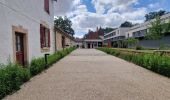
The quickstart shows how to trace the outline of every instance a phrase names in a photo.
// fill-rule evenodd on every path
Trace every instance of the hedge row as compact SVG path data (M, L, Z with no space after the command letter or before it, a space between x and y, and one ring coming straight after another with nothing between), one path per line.
M108 48L99 48L97 49L107 53L108 54L110 54L123 59L134 63L145 68L160 74L165 76L170 77L170 57L168 56L163 55L159 54L151 54L141 53L143 54L129 53L125 52L114 49Z
M45 65L45 62L44 57L35 59L33 60L32 61L30 65L30 71L31 75L34 75L32 76L39 74L39 73L47 68L58 61L59 60L67 55L75 49L75 47L70 47L72 48L68 48L61 51L59 51L53 54L54 55L49 55L48 58L48 62L47 63L49 64Z
M62 58L67 55L75 49L74 47L70 47L72 48L65 49L61 51L59 51L48 57L48 64L46 67L45 62L45 61L43 57L32 60L31 64L27 68L23 68L22 66L16 64L0 65L0 99L1 99L5 96L19 89L22 84L30 80L31 77L40 73L44 70L49 67L53 64L55 63Z

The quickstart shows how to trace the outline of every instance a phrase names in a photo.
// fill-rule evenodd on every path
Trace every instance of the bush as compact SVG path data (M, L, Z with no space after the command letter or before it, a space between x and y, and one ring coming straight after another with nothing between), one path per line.
M36 75L45 69L45 63L44 56L43 58L39 58L32 60L31 64L30 65L30 72L32 76Z
M1 99L6 95L13 92L14 91L20 89L20 85L22 85L22 84L30 79L30 74L29 70L18 65L9 64L9 65L1 67L0 72L0 99Z
M19 89L20 89L20 87L23 83L28 81L32 75L33 76L36 75L40 73L44 70L49 67L60 59L62 58L77 48L73 47L66 49L55 53L52 55L48 56L48 63L46 67L44 57L40 58L33 59L29 66L29 68L23 68L22 66L14 64L2 65L0 63L0 99L1 99L5 96Z
M145 68L160 74L166 76L170 77L170 57L168 56L163 55L159 54L153 54L155 53L151 54L144 53L140 54L136 54L132 52L133 53L128 53L124 51L120 51L115 49L103 48L99 48L97 49L107 53L123 59L134 63Z
M138 50L143 50L144 48L143 47L138 45L138 47L137 45L135 49Z
M68 48L57 52L53 54L48 56L48 58L47 65L46 65L44 57L35 59L33 60L32 61L30 65L30 71L32 76L36 75L40 73L47 68L58 61L59 60L67 55L71 52L77 48L74 47L70 47L72 48Z

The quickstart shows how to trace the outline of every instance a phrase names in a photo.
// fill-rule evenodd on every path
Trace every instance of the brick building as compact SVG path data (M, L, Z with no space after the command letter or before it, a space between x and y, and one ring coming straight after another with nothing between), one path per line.
M84 39L83 44L85 48L93 48L102 47L103 46L104 32L102 28L100 27L99 29L98 26L95 32L94 32L90 30L89 31L84 37Z

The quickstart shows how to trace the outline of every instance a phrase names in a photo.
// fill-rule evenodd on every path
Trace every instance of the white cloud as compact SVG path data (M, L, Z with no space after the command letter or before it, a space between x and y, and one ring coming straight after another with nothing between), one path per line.
M127 9L129 5L133 4L137 4L138 2L138 0L92 0L92 4L93 4L96 10L96 12L101 14L105 13L108 9L111 10L112 10L112 12L116 11L120 11L121 12L127 10L129 9Z
M92 2L91 2L96 10L96 14L95 12L89 12L86 5L81 2L83 1L79 0L58 0L58 7L54 8L59 11L55 11L56 14L54 15L61 15L65 16L66 15L70 18L73 23L73 27L76 33L76 35L74 36L82 37L84 33L87 33L89 29L94 30L95 30L97 26L106 27L117 27L123 22L127 20L132 22L135 23L140 23L142 22L147 11L147 8L132 8L131 5L134 4L134 5L138 3L138 0L92 0Z
M152 3L147 6L152 9L154 8L158 8L160 5L158 2L156 3Z
M80 3L81 5L81 0L57 0L57 4L56 2L55 5L53 6L55 6L54 10L55 14L55 16L60 16L65 15L73 11L75 6L79 5Z

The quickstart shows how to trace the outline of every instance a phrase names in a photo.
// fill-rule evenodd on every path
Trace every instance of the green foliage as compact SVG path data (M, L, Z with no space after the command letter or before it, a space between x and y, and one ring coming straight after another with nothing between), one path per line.
M128 38L127 41L128 45L132 46L133 45L137 45L139 41L138 39L134 38Z
M11 64L11 63L7 65L1 65L0 63L0 99L1 99L5 96L19 89L20 89L20 87L23 83L28 81L31 77L40 73L44 70L49 67L60 59L62 58L77 48L73 47L70 47L72 48L65 49L61 51L57 52L54 54L49 56L48 59L48 64L49 65L45 66L45 62L43 56L42 58L38 58L33 60L32 61L29 68L23 68L22 66L18 65Z
M150 26L149 31L146 37L148 39L161 39L164 34L163 33L164 29L162 25L164 24L161 22L160 16L157 16L155 20L156 21L151 22L151 28Z
M169 19L168 23L164 23L163 25L164 31L164 33L169 33L170 31L170 21Z
M36 75L40 73L47 68L58 61L59 60L67 55L74 50L75 50L75 47L70 47L72 48L68 48L61 51L59 51L53 54L48 56L47 66L45 63L44 57L35 59L33 60L32 61L30 65L30 71L32 76Z
M45 69L45 63L44 56L43 58L39 58L32 60L31 64L30 65L30 71L32 76L36 75Z
M145 15L145 19L146 17L145 21L149 21L157 17L157 16L161 16L166 14L167 12L163 10L162 10L155 12L151 12Z
M115 28L105 27L107 28L102 28L104 32L104 33L108 33L114 30L115 30Z
M138 54L133 52L129 53L125 52L126 51L121 51L117 49L103 48L99 48L97 49L107 53L123 59L134 63L145 68L160 74L165 76L170 77L170 57L168 56L163 55L159 54L155 53L157 54L150 54L144 53Z
M73 36L75 33L72 27L72 23L70 19L68 19L65 15L64 19L63 17L59 17L55 18L54 23L55 27L62 29L64 31L69 34Z
M31 75L30 74L29 69L23 68L21 66L17 65L10 64L8 65L1 65L0 72L0 99L1 99L6 95L13 92L14 91L20 89L20 85L21 85L25 82L29 80Z
M145 49L141 46L137 45L135 49L138 50L143 50Z
M126 21L119 26L121 27L132 27L133 25L131 22L127 21Z

